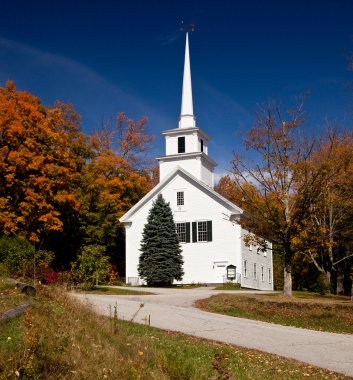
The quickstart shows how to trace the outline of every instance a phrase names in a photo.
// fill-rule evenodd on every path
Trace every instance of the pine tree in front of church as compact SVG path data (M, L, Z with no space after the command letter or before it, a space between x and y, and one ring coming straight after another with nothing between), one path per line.
M143 234L140 251L141 251L138 268L139 276L146 281L148 285L163 286L172 284L174 280L181 280L183 276L183 264L182 251L179 243L172 212L169 203L166 203L162 195L160 193L149 212L148 218L143 230Z

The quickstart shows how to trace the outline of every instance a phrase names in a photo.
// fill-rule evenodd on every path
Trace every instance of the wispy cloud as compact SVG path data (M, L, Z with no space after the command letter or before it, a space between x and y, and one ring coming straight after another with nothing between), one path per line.
M249 130L252 125L254 117L241 103L238 99L230 96L207 82L200 82L200 101L208 106L202 106L202 113L200 112L199 122L201 122L200 126L206 130L213 138L210 144L215 158L219 165L217 171L222 172L229 167L229 161L231 160L233 151L238 151L243 149L242 137L247 130ZM198 115L197 108L195 113Z
M149 117L152 130L158 136L161 130L174 127L174 121L159 112L148 104L145 100L116 84L109 81L90 67L70 58L61 55L43 51L30 46L0 37L0 80L3 84L7 80L14 80L18 87L26 89L50 103L58 99L73 103L78 110L84 117L84 126L87 132L97 127L102 116L109 117L114 115L119 111L124 111L131 117L138 118L145 115Z
M220 90L206 81L202 81L200 84L202 97L208 99L209 105L206 110L203 110L204 116L208 119L212 118L212 122L217 122L227 123L226 128L227 132L232 131L234 133L238 131L243 131L244 129L248 129L253 119L253 115L242 105L240 101Z
M59 54L43 51L36 48L0 37L0 83L13 78L19 89L25 89L38 96L46 103L51 103L58 99L73 103L78 111L83 117L83 126L87 133L99 126L102 116L106 118L114 115L119 111L124 111L131 117L136 119L144 115L148 116L150 120L149 125L151 131L157 138L154 149L151 153L151 157L163 155L165 151L164 139L160 132L165 129L171 129L177 126L176 118L164 114L150 104L148 100L148 92L137 95L117 83L113 83L87 65L65 56ZM238 151L242 146L239 132L249 129L252 123L253 117L238 99L233 98L206 82L198 81L194 87L195 91L195 108L198 126L211 135L212 139L210 143L210 156L218 162L217 177L222 176L229 167L233 150ZM175 39L184 34L175 32ZM169 36L169 42L173 42L173 36Z
M163 35L158 38L158 40L162 46L164 46L172 44L179 40L183 34L179 31L176 31L176 32L169 34Z

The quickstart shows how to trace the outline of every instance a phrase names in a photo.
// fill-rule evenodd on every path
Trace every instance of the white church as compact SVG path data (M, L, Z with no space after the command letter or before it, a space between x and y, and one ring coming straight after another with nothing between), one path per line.
M120 219L126 230L126 282L132 285L144 284L138 275L138 266L142 233L149 212L156 197L161 193L172 209L184 260L184 276L181 284L201 283L214 284L230 281L238 283L243 287L264 290L273 290L272 249L262 252L254 246L247 247L242 238L247 232L238 224L243 210L214 191L214 169L217 164L208 154L208 144L210 137L201 129L197 127L193 110L188 34L186 34L186 41L181 110L178 128L164 131L166 146L166 155L158 158L160 168L160 182Z

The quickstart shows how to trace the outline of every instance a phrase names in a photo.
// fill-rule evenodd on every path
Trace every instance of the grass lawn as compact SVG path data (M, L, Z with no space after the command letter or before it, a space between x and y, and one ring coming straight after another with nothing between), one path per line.
M135 290L131 290L127 288L116 288L100 286L97 286L92 289L88 290L77 289L78 292L85 293L101 294L110 295L149 295L153 294L153 293L142 291Z
M317 379L344 379L344 376L292 360L285 359L278 356L195 338L180 334L167 332L141 325L97 315L91 309L68 296L62 289L48 287L38 291L36 299L32 299L33 307L26 315L11 322L0 326L0 379L14 378L27 379L83 379L87 380L106 379L173 379L177 380L182 379L301 379L305 377ZM13 298L13 293L0 282L0 292L7 299Z
M304 292L294 292L294 296L290 298L285 297L281 294L256 294L252 295L246 294L223 294L215 295L207 299L198 301L197 306L205 310L227 315L252 319L275 323L285 325L305 328L322 331L353 334L353 304L348 297L338 296L321 296L317 294Z
M192 289L202 287L207 287L207 285L206 284L196 283L194 284L176 285L162 286L157 288L159 288L164 289L162 288L173 289ZM154 288L154 286L142 285L140 285L136 287L147 288Z
M18 290L12 286L7 285L7 284L4 279L0 278L0 314L4 312L21 304L29 302L28 301L28 297L24 295Z
M242 288L241 289L240 285L231 283L232 282L227 282L223 284L216 287L215 290L230 291L242 290L246 290L248 289Z

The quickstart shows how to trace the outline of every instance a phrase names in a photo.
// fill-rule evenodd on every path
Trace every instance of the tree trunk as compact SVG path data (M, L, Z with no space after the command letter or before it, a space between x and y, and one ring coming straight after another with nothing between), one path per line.
M325 282L326 294L331 294L331 272L329 271L326 272L326 277L324 278Z
M284 267L284 283L283 292L285 296L287 296L291 297L292 295L292 265L290 264L286 264Z
M336 294L339 295L343 295L344 293L344 273L343 273L341 268L339 267L338 266L337 279Z

